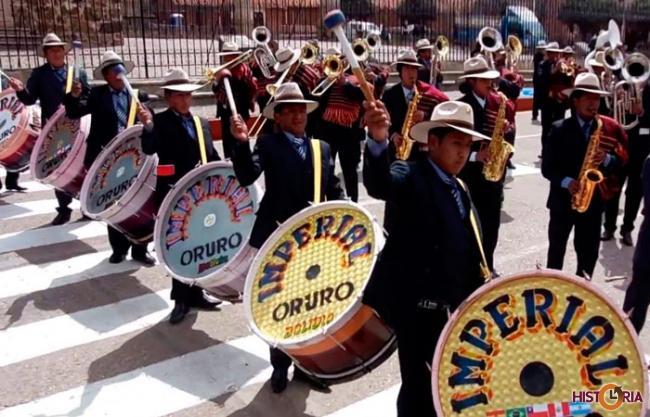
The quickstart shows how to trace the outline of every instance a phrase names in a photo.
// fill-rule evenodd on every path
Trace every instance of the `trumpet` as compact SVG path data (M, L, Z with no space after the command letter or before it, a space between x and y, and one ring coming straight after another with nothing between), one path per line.
M301 49L301 53L300 60L302 64L309 65L314 64L318 60L320 52L320 48L312 43L306 43Z
M326 78L319 83L310 93L312 96L319 97L323 95L332 85L334 85L339 76L346 71L349 65L344 65L344 60L337 55L331 55L326 57L323 63Z
M508 68L511 70L515 68L518 62L523 50L523 46L520 40L517 36L513 35L509 35L507 39L507 52Z
M369 33L367 37L365 39L368 46L369 50L371 53L381 46L381 39L379 34L375 33Z
M268 46L268 44L271 39L271 33L269 29L263 26L254 27L252 34L252 38L257 42L258 46L254 51L254 58L261 71L265 78L270 79L274 77L273 67L277 62L273 53Z
M635 116L634 120L626 124L626 114L630 112L634 104L641 100L643 88L642 87L647 81L650 76L650 60L644 55L640 53L633 53L626 58L622 67L622 80L615 84L613 94L614 117L621 125L625 130L629 130L638 125L639 121L638 116Z
M489 57L489 61L491 68L495 69L494 60L494 53L503 48L503 40L501 35L499 31L493 27L487 26L482 29L479 33L477 40L479 43L483 52Z

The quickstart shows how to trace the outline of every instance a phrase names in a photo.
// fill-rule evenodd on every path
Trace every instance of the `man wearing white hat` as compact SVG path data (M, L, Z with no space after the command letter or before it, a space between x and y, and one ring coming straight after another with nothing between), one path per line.
M275 100L263 110L263 117L275 120L278 133L263 135L257 140L254 150L250 149L247 126L240 117L233 118L232 134L239 142L235 147L232 161L237 178L243 186L252 185L263 173L266 187L250 238L250 245L256 248L260 248L277 227L292 215L309 206L312 202L341 199L343 194L335 174L329 146L323 141L309 140L306 133L307 115L319 107L317 102L305 99L298 85L293 82L287 82L278 88ZM274 392L279 393L286 389L291 359L279 349L271 348L270 357L274 370L271 379L271 387ZM294 378L305 379L317 388L325 388L324 384L309 377L295 367ZM320 195L315 194L314 177L320 171ZM314 149L320 149L321 158L313 160Z
M370 195L379 199L392 202L398 214L393 233L389 234L364 294L363 302L372 307L392 326L396 333L402 383L397 402L398 417L423 416L434 416L431 382L431 363L438 338L450 314L491 275L482 252L480 223L465 185L457 177L468 159L474 141L491 139L474 130L474 117L471 105L454 100L437 105L429 121L418 122L411 130L411 137L419 143L428 145L426 155L413 162L399 161L391 162L388 147L389 117L381 101L367 105L366 120L369 137L364 158L364 183Z
M499 75L498 71L492 70L483 56L479 55L465 61L459 89L464 95L459 100L472 106L474 118L474 129L492 138L496 123L502 123L504 127L503 132L506 141L513 145L515 133L515 112L514 103L494 91L492 83L498 79ZM501 209L504 197L504 191L505 171L498 181L488 181L483 174L484 165L487 161L488 154L487 143L475 142L469 160L460 175L467 184L478 212L483 229L483 242L489 269L495 272L493 256L497 246L501 219ZM505 120L497 120L498 113L505 100Z
M532 119L534 123L538 123L538 116L541 109L543 96L542 93L540 81L542 72L541 65L545 57L546 41L541 40L536 44L535 53L533 59L533 83L534 91Z
M139 115L145 126L142 137L142 146L144 153L158 155L156 197L159 206L176 182L202 162L199 140L203 139L207 162L220 160L220 156L213 145L213 139L209 123L206 119L193 115L191 111L192 93L202 87L190 81L187 73L179 68L172 68L166 73L162 87L169 109L153 115L149 109L141 107ZM168 322L174 325L180 323L185 317L192 307L212 309L220 303L208 301L204 296L203 290L198 286L190 286L172 278L171 299L176 301Z
M14 78L10 79L10 86L17 92L17 96L24 105L32 105L39 101L41 107L42 127L46 124L49 118L58 110L62 103L64 95L70 91L74 75L74 67L66 64L66 54L69 49L69 45L61 40L55 33L49 33L44 38L40 50L41 54L46 60L45 64L33 70L25 86L20 80ZM72 201L72 196L55 189L55 194L58 201L57 214L51 225L59 225L69 222L71 215L71 210L69 206ZM86 73L83 69L78 68L78 77L84 89L89 89Z
M435 46L430 43L429 39L424 38L417 41L415 45L415 49L417 53L418 63L422 65L422 67L418 69L418 80L429 84L433 82L434 86L439 89L443 81L443 77L441 69L441 62L437 61L437 71L436 80L431 80L431 68L433 63L432 56Z
M214 81L212 86L212 90L215 95L217 111L216 114L220 119L222 128L222 141L225 158L231 158L232 154L232 149L236 142L230 133L230 119L233 113L233 109L230 109L224 85L221 81L222 76L228 76L237 112L246 122L250 117L250 113L255 107L255 102L257 91L257 86L251 69L247 63L241 63L221 72ZM236 59L242 54L237 44L229 41L224 43L222 51L219 55L223 57L223 64L227 64Z
M108 84L92 88L89 92L83 88L81 82L75 81L71 90L63 99L67 117L78 120L87 114L91 114L91 125L87 140L86 153L84 157L84 165L89 168L105 146L119 133L136 122L135 118L137 109L136 103L130 96L120 76L130 73L134 66L132 62L125 61L113 51L106 51L94 73L96 79L102 76ZM113 252L109 259L110 263L116 264L124 261L130 247L133 260L148 266L156 264L147 251L147 246L132 244L123 233L108 225L108 236ZM139 102L148 102L148 95L140 93Z
M597 116L601 96L610 94L601 89L598 77L591 73L580 73L576 78L574 87L563 92L570 97L572 108L572 117L554 123L548 137L542 160L542 175L551 182L547 206L550 211L550 220L548 228L549 243L547 268L562 269L566 246L571 231L574 227L574 245L578 261L576 274L585 277L592 277L597 262L600 244L600 227L605 202L613 196L622 186L620 180L623 168L627 162L627 137L625 132L615 120L605 116ZM592 141L599 123L603 123L599 135L599 148L593 164L604 176L604 181L598 185L586 211L582 213L572 209L572 198L580 189L580 173L590 141Z

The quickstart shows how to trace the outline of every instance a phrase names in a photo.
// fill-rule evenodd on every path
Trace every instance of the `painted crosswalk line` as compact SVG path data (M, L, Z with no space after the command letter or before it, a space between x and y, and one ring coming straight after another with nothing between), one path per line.
M87 239L105 235L107 232L106 226L102 223L98 222L78 222L74 223L70 223L60 226L52 226L0 235L0 253L17 251L39 246L43 246L77 240Z

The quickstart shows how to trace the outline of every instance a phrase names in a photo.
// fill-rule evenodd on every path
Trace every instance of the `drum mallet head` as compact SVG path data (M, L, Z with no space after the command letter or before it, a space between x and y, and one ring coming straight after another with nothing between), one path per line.
M324 19L324 23L325 27L329 30L335 30L336 27L342 27L346 22L346 18L343 12L339 9L334 9L327 13Z

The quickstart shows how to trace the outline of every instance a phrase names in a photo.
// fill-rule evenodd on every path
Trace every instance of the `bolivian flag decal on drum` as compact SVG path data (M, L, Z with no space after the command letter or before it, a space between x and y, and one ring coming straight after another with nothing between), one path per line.
M635 332L623 314L594 283L558 272L542 270L494 280L477 291L455 312L440 337L432 366L432 383L435 406L439 416L502 417L517 416L534 417L583 416L593 411L605 416L641 417L645 415L647 372ZM615 397L623 393L628 400L619 402ZM592 394L599 391L603 394L598 399Z
M244 300L251 327L255 333L272 345L284 350L305 369L324 378L344 377L356 373L353 364L365 356L357 340L355 359L353 348L346 352L335 350L364 333L372 357L391 348L392 334L371 309L362 305L360 299L372 271L377 254L384 242L381 229L366 210L357 204L345 202L327 202L303 210L290 218L272 234L257 254L247 277ZM368 333L369 322L374 330Z

